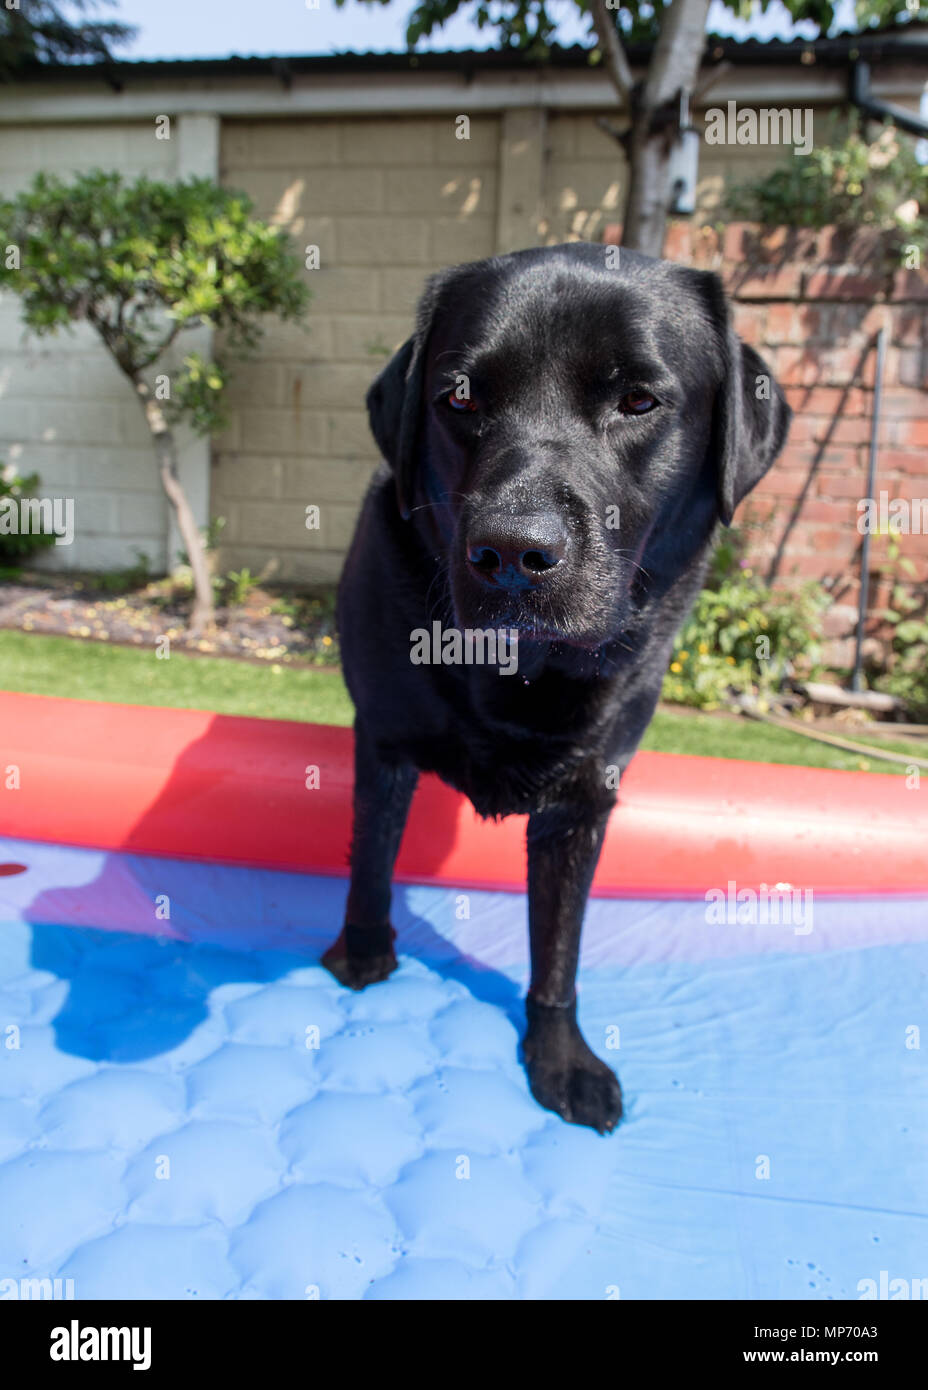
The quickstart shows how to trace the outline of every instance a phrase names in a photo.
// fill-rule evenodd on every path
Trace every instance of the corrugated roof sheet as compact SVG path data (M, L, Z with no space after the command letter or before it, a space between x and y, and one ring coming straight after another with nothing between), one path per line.
M117 60L109 64L35 65L18 73L16 81L103 81L120 86L130 81L182 77L271 75L285 82L294 76L364 72L368 73L461 71L467 74L482 71L543 67L558 69L587 68L591 49L580 45L565 47L554 45L546 57L532 57L513 49L460 50L388 53L348 51L324 55L227 56L220 58L186 58ZM844 66L858 53L872 62L928 62L928 24L912 23L860 34L844 34L828 39L736 39L709 35L704 65L725 61L741 66L801 63ZM633 64L642 64L651 54L652 44L626 44L626 53Z

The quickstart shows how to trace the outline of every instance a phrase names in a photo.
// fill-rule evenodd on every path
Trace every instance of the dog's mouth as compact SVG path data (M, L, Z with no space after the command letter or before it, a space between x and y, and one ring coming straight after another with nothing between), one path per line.
M478 590L465 574L452 581L452 599L455 621L459 627L514 632L520 645L546 644L588 651L596 650L611 640L627 624L634 601L631 584L616 583L617 575L578 576L558 593L527 590L519 594Z
M506 624L509 628L517 633L517 639L520 644L534 643L539 644L550 644L590 649L590 640L582 638L554 625L526 621L524 618Z
M559 615L534 611L531 601L511 601L504 604L490 605L485 600L475 605L467 601L455 604L455 621L460 628L491 630L511 641L513 633L519 648L542 645L591 652L609 642L622 625L624 610L619 611L620 606L609 605L609 613L602 610L588 616L581 613Z

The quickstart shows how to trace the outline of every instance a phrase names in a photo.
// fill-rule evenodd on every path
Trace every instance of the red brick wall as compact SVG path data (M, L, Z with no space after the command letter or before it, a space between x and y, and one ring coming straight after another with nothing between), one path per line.
M928 498L928 270L892 270L879 237L865 230L841 239L833 230L760 229L750 224L731 224L721 233L677 222L669 228L665 256L720 273L734 302L736 330L764 356L785 390L795 414L787 445L774 467L738 513L738 522L752 521L750 553L760 572L783 584L811 578L825 582L836 603L827 620L827 636L837 638L851 631L856 621L862 536L857 529L859 500L866 496L878 328L888 329L875 495L885 488L891 498ZM871 613L886 604L885 541L872 537ZM915 562L920 580L928 577L928 533L901 536L902 553ZM606 240L617 240L616 229L608 229Z

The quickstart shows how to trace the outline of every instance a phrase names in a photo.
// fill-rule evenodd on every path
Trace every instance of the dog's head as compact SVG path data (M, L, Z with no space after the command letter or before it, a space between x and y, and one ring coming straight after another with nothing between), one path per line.
M521 252L444 271L429 281L419 306L416 330L382 372L367 395L372 432L394 474L400 511L447 560L456 619L461 626L515 626L525 635L595 649L621 631L637 595L667 585L705 545L719 519L728 524L737 505L769 468L785 439L790 411L762 358L735 336L721 283L715 275L621 251L593 245L581 243Z

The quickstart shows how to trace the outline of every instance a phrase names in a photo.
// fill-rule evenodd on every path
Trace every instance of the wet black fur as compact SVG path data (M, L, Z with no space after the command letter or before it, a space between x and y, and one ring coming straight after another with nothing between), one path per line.
M528 812L529 908L532 970L524 1051L531 1087L538 1101L570 1120L608 1132L621 1116L621 1093L613 1073L587 1048L575 1020L574 984L585 903L614 797L605 769L626 768L653 714L676 631L700 589L714 533L771 465L785 439L790 411L762 359L734 335L721 285L716 276L623 251L612 269L604 247L580 243L516 253L443 271L425 286L414 334L379 375L367 396L371 426L384 458L366 498L341 581L338 608L345 676L357 710L355 824L346 929L324 959L340 980L356 988L385 978L395 966L389 913L392 870L418 771L429 769L466 794L484 817ZM558 517L569 535L568 556L538 588L514 591L487 585L467 562L466 543L489 515L517 520L527 512ZM502 676L495 667L411 664L410 633L436 620L445 628L518 628L518 675ZM660 404L642 416L619 414L615 406L630 391L647 389ZM463 372L478 409L454 412L447 402Z

